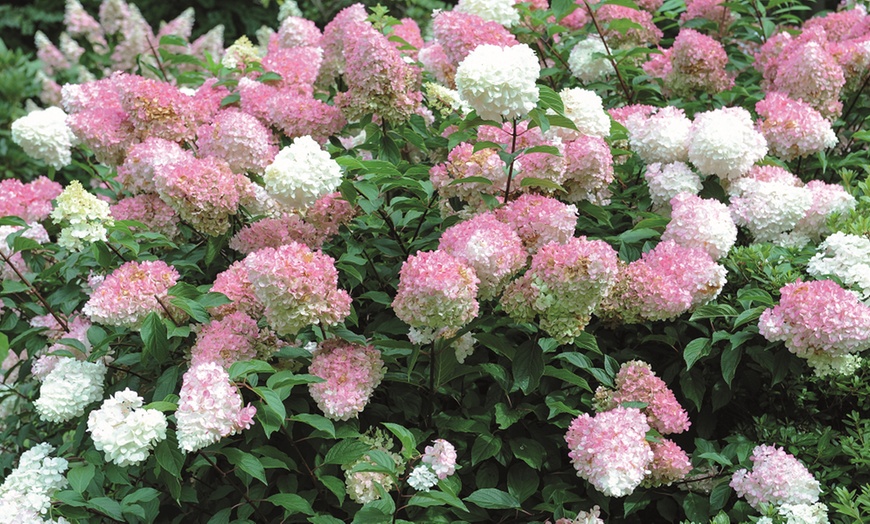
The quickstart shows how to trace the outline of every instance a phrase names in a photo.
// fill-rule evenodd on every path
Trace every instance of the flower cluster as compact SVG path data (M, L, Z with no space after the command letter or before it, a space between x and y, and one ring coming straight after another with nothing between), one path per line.
M179 274L175 269L162 261L131 261L124 264L111 273L94 291L82 310L92 321L106 325L126 327L137 330L150 312L154 312L162 316L169 316L177 321L185 317L183 312L168 301L168 290L178 282Z
M570 202L579 202L585 200L598 205L606 205L610 203L611 193L608 186L614 180L613 159L610 147L604 139L592 136L581 136L581 137L563 142L562 151L564 162L564 181L561 183L567 194L564 198Z
M201 363L214 362L228 369L233 362L254 359L257 354L256 347L259 331L256 321L244 313L238 311L229 314L218 320L214 320L202 326L197 335L196 341L191 351L191 365L195 366Z
M644 173L644 177L647 183L653 205L657 208L666 207L674 197L681 193L697 194L702 188L701 178L684 162L665 163L655 163L648 165Z
M609 75L614 73L613 64L606 58L607 50L601 38L596 36L590 36L576 43L571 50L567 62L572 74L583 82L589 83L605 79ZM579 9L576 11L583 11L583 9Z
M514 228L521 239L527 251L531 254L535 253L540 247L554 242L563 244L567 242L573 237L577 219L577 206L565 204L553 198L531 194L525 194L496 210L496 217Z
M479 280L472 268L445 251L438 250L430 252L421 252L411 256L404 262L400 271L398 290L392 306L398 318L413 327L447 328L452 329L460 328L478 315L479 304L476 299Z
M737 240L737 229L732 219L728 207L716 200L704 199L690 193L680 193L671 200L671 219L661 237L663 241L672 240L685 247L704 249L713 260L719 260L726 256Z
M662 439L658 442L651 443L651 448L653 452L653 460L649 467L650 471L642 483L646 487L653 487L671 484L676 481L683 480L692 469L691 461L684 450L674 442L668 439Z
M291 208L307 208L319 198L336 190L342 179L341 167L308 135L295 139L293 144L282 149L271 164L266 167L263 178L267 192L282 204Z
M460 143L449 152L446 162L433 166L430 170L430 178L434 188L438 190L442 197L442 202L446 202L451 198L457 198L469 204L470 208L474 210L486 210L486 202L481 195L492 195L503 194L507 179L504 161L500 158L496 149L492 148L486 148L475 151L472 143ZM470 182L453 185L453 181L470 177L482 177L493 183ZM452 209L442 206L442 213L451 214Z
M485 300L495 297L505 285L507 280L521 269L526 263L527 254L520 238L510 226L499 221L492 212L487 212L476 216L471 219L448 228L441 237L438 249L447 253L474 269L476 276L480 279L479 288L480 298Z
M691 96L698 92L714 94L733 87L734 81L725 70L728 61L728 57L722 44L716 40L693 29L682 28L676 37L671 48L665 51L664 59L668 62L661 71L666 93L676 96Z
M23 520L15 520L15 515L27 514L36 522L44 522L37 515L46 513L49 509L51 495L69 485L63 473L69 468L67 460L50 456L56 449L45 442L34 446L21 455L18 466L10 472L0 487L0 507L11 512L4 511L3 518L6 522L32 522Z
M278 248L264 248L247 256L244 263L255 294L265 307L265 315L271 327L280 335L294 335L307 326L314 324L330 325L340 322L349 314L351 299L347 292L337 288L338 275L332 258L296 242L291 242Z
M813 196L795 177L783 177L768 181L755 178L741 179L729 189L732 194L730 208L733 220L739 226L744 226L750 231L757 242L770 242L785 243L788 239L786 233L793 229L811 208Z
M238 173L249 171L260 173L274 160L277 151L271 131L252 115L235 109L227 109L218 112L211 123L198 127L196 142L200 155L218 157L226 161L233 172Z
M331 339L319 344L314 353L309 370L310 374L322 378L324 382L309 384L309 392L325 416L332 420L347 420L356 416L363 411L371 396L385 375L386 370L379 351L373 347L349 343L339 339Z
M173 164L193 157L192 153L181 148L177 143L155 137L148 137L143 141L133 145L128 149L123 163L118 166L116 180L128 191L132 193L147 193L156 191L154 180L156 174L164 172Z
M818 501L820 490L820 484L807 469L794 456L775 446L759 445L753 451L751 459L753 463L752 472L742 468L734 473L730 485L740 497L744 497L751 506L758 509L765 503L774 505L795 504L812 504Z
M629 141L632 149L646 164L684 162L688 160L688 149L690 140L692 123L685 115L684 110L668 106L657 110L651 115L636 114L627 119L625 125L629 133Z
M730 180L740 177L750 170L753 164L764 157L767 152L767 145L763 135L755 130L749 112L739 107L729 107L700 113L695 115L690 134L691 138L688 151L689 160L703 175L715 175L723 179Z
M34 158L42 160L51 167L58 169L71 164L71 149L76 143L76 138L66 123L66 113L58 107L51 107L44 110L36 110L14 121L11 126L12 138L15 143L21 146L28 155Z
M107 239L107 227L113 226L114 222L111 216L109 204L84 190L80 182L73 180L56 199L57 205L51 213L51 217L54 222L60 224L65 224L58 239L58 245L74 251L81 251L93 242Z
M102 362L89 362L67 357L61 357L50 372L44 377L40 390L40 397L34 403L41 419L51 422L64 422L83 415L86 407L90 404L102 398L104 385L104 381L107 369Z
M636 408L626 408L620 406L608 411L598 413L593 416L585 413L573 420L565 436L569 449L569 456L579 476L585 479L604 495L618 497L627 495L640 485L647 474L654 457L650 444L646 440L646 434L650 427L644 414Z
M426 446L421 463L413 469L408 478L408 482L415 490L427 492L440 481L455 473L457 455L454 446L444 439L436 439L431 446Z
M847 286L857 286L863 293L862 298L867 298L870 293L870 238L838 232L830 236L818 246L817 252L809 261L807 267L807 273L814 277L819 278L825 275L834 275Z
M183 376L178 408L175 414L177 422L177 433L179 448L186 452L193 452L218 441L222 438L236 433L251 426L257 408L250 405L243 407L243 402L237 388L231 384L228 374L220 364L212 362L206 362L191 367Z
M606 297L616 281L618 271L617 254L605 241L573 238L565 244L551 243L541 247L533 257L529 271L509 285L504 294L502 305L510 316L519 321L531 321L536 315L540 317L540 326L559 342L565 343L580 335L601 300Z
M615 378L615 390L610 390L600 386L596 392L596 400L599 410L606 411L627 402L638 402L648 404L642 411L647 417L650 426L663 435L674 433L681 433L689 429L690 424L687 413L678 402L666 383L653 372L649 364L639 361L630 361L622 365Z
M843 289L832 280L789 283L781 289L780 304L764 311L759 319L759 332L770 342L783 341L788 349L799 357L807 359L809 365L820 375L846 372L854 366L849 355L870 348L870 307L860 302L855 294Z
M116 393L104 402L100 408L91 412L88 418L88 428L97 450L104 451L107 460L123 467L138 464L147 459L154 445L166 438L167 422L165 415L158 410L150 409L142 409L143 398L128 388Z
M461 100L473 109L484 119L500 121L504 118L508 120L525 115L535 107L539 96L536 81L540 73L540 68L537 57L531 48L524 44L507 47L486 44L475 48L458 66L455 79L457 89Z
M572 121L576 127L577 131L562 127L551 128L553 132L567 140L585 135L601 138L607 137L610 133L611 122L609 116L603 107L603 102L600 96L593 91L580 88L569 88L559 92L564 108L564 115Z
M255 293L248 276L248 271L243 261L236 261L225 270L216 276L211 291L224 294L231 302L212 309L211 314L217 318L221 318L236 311L241 311L253 318L259 318L263 315L264 306Z
M756 110L761 118L758 124L759 129L766 139L771 153L784 160L788 160L813 154L836 145L838 141L830 122L811 106L800 100L794 100L781 93L771 92L756 104Z
M163 234L170 239L176 238L179 233L178 224L179 220L178 216L172 208L160 199L156 193L145 193L122 199L110 207L111 216L116 220L131 220L140 222L146 226L146 231ZM139 228L131 227L134 231Z
M52 202L63 190L61 185L41 175L30 183L23 183L16 179L5 179L0 182L0 216L17 216L28 222L35 222L43 220L49 216L52 211Z

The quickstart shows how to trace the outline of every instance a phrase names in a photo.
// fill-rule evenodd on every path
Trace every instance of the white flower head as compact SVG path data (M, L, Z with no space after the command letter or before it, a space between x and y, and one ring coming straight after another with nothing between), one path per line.
M14 121L11 127L11 135L14 142L22 147L29 156L43 161L54 168L59 169L71 163L71 149L77 142L76 137L66 123L66 113L58 107L51 107L47 109L34 111Z
M267 193L281 204L291 208L304 209L310 206L319 198L336 190L341 183L342 175L340 165L309 136L303 136L298 138L289 146L283 148L276 156L273 162L265 170L263 177Z
M55 366L44 378L40 390L40 397L36 400L35 405L41 419L51 422L64 422L83 415L86 407L103 397L104 380L107 370L106 366L101 362L88 362L62 356Z
M412 470L407 480L409 485L416 490L427 492L438 483L438 477L427 464L420 464Z
M536 106L539 96L536 81L540 73L538 59L533 50L526 44L504 47L486 44L477 47L460 63L457 69L455 80L460 99L485 119L492 120L511 119L525 115Z
M100 409L92 411L88 418L88 430L93 438L96 449L105 452L107 460L123 467L140 463L147 459L154 445L166 438L167 422L165 415L161 411L150 409L141 409L144 399L128 388L123 391L117 392L110 398L104 401Z
M563 139L568 140L578 138L581 134L601 138L607 137L610 133L611 123L610 117L603 107L603 102L600 96L593 91L580 88L563 89L559 94L563 103L565 116L575 124L577 131L562 127L552 127L550 130Z
M62 229L58 241L59 245L73 251L80 251L93 242L100 240L105 241L107 237L106 226L111 226L115 223L111 216L110 207L108 203L85 191L80 182L73 180L56 199L57 205L51 214L52 220L56 223L64 222L68 224Z
M729 107L696 114L690 133L690 141L688 149L688 159L703 175L716 175L723 179L736 179L747 173L754 163L762 159L767 153L767 143L763 135L756 130L749 112L739 107Z
M10 523L31 522L21 517L29 517L34 522L43 522L37 515L46 513L50 506L50 496L68 484L64 473L69 465L66 459L49 456L55 449L47 443L42 443L33 447L21 455L18 466L6 478L0 489L0 521Z
M568 65L573 75L585 83L589 83L602 80L607 76L614 73L613 67L609 60L605 57L596 57L596 54L606 55L607 51L606 47L602 39L597 36L590 36L576 44L572 49L569 55L568 61Z
M519 11L514 7L516 3L514 0L459 0L455 8L456 11L475 15L487 21L493 21L506 27L510 27L518 23L520 19Z

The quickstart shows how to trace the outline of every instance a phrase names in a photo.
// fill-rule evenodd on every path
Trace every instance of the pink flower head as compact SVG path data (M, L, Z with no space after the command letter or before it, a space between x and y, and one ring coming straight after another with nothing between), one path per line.
M612 152L606 141L602 138L585 135L563 143L563 154L565 170L563 186L568 193L566 200L573 202L588 201L598 205L604 205L609 204L611 194L608 188L614 177Z
M67 84L62 89L62 103L68 114L67 123L79 141L91 149L100 162L113 166L121 164L130 145L138 141L132 121L122 105L120 85L124 80L125 76L119 72L107 78L77 85Z
M822 235L828 233L826 221L828 215L832 213L843 213L855 208L857 202L855 198L845 190L841 184L829 184L819 180L810 180L805 187L811 195L812 203L804 216L796 223L793 234L814 241L818 241Z
M243 261L237 261L230 265L227 269L217 275L211 291L223 294L233 302L219 306L210 311L211 315L217 318L221 318L236 311L240 311L255 319L262 317L264 306L255 293L252 285L248 277L248 272Z
M680 22L685 23L689 21L701 18L718 23L720 33L724 33L728 26L733 22L735 18L728 7L724 5L725 0L687 0L686 5L686 11L680 16Z
M761 118L758 123L759 130L764 135L772 154L784 160L788 160L813 154L836 145L837 139L830 122L811 106L805 102L793 100L783 93L769 92L764 99L756 104L756 110Z
M463 142L453 148L448 155L447 161L431 168L429 174L434 188L439 191L446 212L449 204L445 202L451 198L457 198L469 204L471 209L481 211L487 209L486 201L482 198L480 194L498 195L503 194L507 179L504 162L500 158L496 149L490 148L481 149L475 152L472 144ZM480 177L490 180L491 184L472 182L452 185L453 181L471 177Z
M709 199L703 199L691 193L683 192L671 199L671 219L661 237L662 240L672 240L685 247L699 248L705 250L713 260L719 260L725 256L736 241L737 235L737 230L727 206L718 201Z
M820 492L820 484L809 471L794 456L775 446L759 445L753 451L751 459L754 464L751 472L741 469L734 473L730 485L740 497L744 497L753 508L760 509L761 504L766 503L778 506L784 504L811 504L818 501Z
M656 112L659 108L650 105L640 104L631 104L626 106L608 109L608 112L614 121L626 126L629 119L637 117L642 119L647 118Z
M618 407L609 411L598 413L593 417L588 414L581 415L572 422L565 436L569 449L569 455L578 475L588 481L599 491L607 496L620 497L630 494L639 486L647 474L654 457L650 444L646 440L646 434L650 428L645 415L635 408Z
M644 481L644 485L653 487L664 485L669 485L676 481L682 480L692 469L691 461L685 451L678 445L674 442L668 439L663 439L659 442L651 443L654 458L650 466L650 472Z
M135 131L142 138L153 136L176 142L189 139L193 136L195 119L191 97L179 91L177 87L165 82L140 77L133 75L122 75L117 82L121 95L122 107L128 115Z
M178 226L179 218L173 209L160 199L159 195L152 193L146 193L122 199L110 208L112 217L116 220L134 220L142 223L147 227L146 231L161 233L171 240L179 234ZM134 227L134 231L139 229Z
M657 44L663 35L662 31L655 26L652 15L650 12L614 4L604 4L595 13L599 23L604 29L604 37L612 47L631 47L653 45ZM624 33L609 28L610 22L618 19L626 19L640 26L640 28L628 28Z
M65 5L64 22L67 33L71 36L85 36L86 38L98 52L102 52L106 49L107 45L103 31L99 23L86 11L78 0L66 0Z
M577 206L565 204L553 198L530 194L525 194L510 202L505 206L496 210L496 217L514 228L522 240L525 247L530 254L535 253L540 247L554 242L563 244L573 237L577 218Z
M262 65L265 70L277 73L282 77L278 87L282 89L289 90L300 94L309 95L313 94L313 86L317 78L322 61L322 49L314 47L291 47L289 48L279 48L271 49L262 60Z
M828 12L821 16L814 17L807 20L803 25L804 30L811 29L819 27L823 29L829 42L841 42L851 37L854 37L853 30L867 23L868 17L866 8L857 7L834 12Z
M200 126L197 132L197 145L199 156L214 156L226 161L232 171L239 174L248 171L260 173L272 162L278 151L273 134L255 117L234 108L217 112L212 123Z
M437 250L430 252L421 252L411 256L404 262L400 271L398 291L392 306L398 318L413 327L445 328L452 329L459 329L477 316L479 307L476 297L479 280L472 268L444 251Z
M37 57L43 64L43 71L48 75L53 75L59 71L63 71L71 67L69 60L63 54L48 38L43 32L37 31L35 35L35 43L37 50Z
M248 254L267 247L276 248L291 242L299 242L313 249L319 249L323 239L319 238L313 226L304 222L300 216L286 213L278 218L265 218L248 225L243 228L230 240L229 247L234 250L244 254Z
M476 15L453 10L439 12L433 17L432 28L436 40L441 46L445 54L452 64L456 66L466 58L468 54L480 45L489 44L501 47L513 46L518 43L515 37L503 26L497 22L484 20Z
M433 75L438 82L450 88L456 87L454 81L457 64L453 63L446 54L442 45L436 41L429 41L418 51L418 60L422 64L425 71Z
M215 362L227 370L233 362L250 360L256 357L256 344L259 333L256 321L244 313L237 311L226 316L219 320L214 320L203 326L197 335L196 341L191 351L191 366L196 366L202 363Z
M715 94L730 88L734 83L733 78L726 72L725 68L728 63L728 57L722 44L714 39L692 29L682 28L675 39L669 56L671 65L670 71L665 78L665 88L679 96L686 96L699 91L711 94Z
M218 441L224 437L232 435L249 428L253 423L256 408L249 404L245 408L239 390L230 382L229 375L220 364L213 362L204 362L190 367L183 377L178 409L175 414L177 421L177 432L179 448L186 452L193 452Z
M350 25L355 22L365 22L368 16L364 7L360 2L340 10L335 16L324 28L323 37L321 41L321 46L324 51L324 60L321 69L319 83L323 85L330 85L336 77L344 72L345 65L344 58L344 41Z
M212 157L200 158L188 157L154 174L154 181L157 191L161 198L176 210L183 220L187 221L200 232L209 235L220 235L229 229L229 217L237 213L240 202L246 198L253 198L250 182L245 176L233 173L227 163L222 160Z
M310 207L306 211L305 221L314 227L318 237L322 239L321 243L338 234L339 228L343 225L350 223L354 216L354 210L350 203L343 199L340 193L334 192L325 195L321 197Z
M168 290L178 282L179 274L174 268L161 261L131 261L124 264L108 275L102 283L94 291L82 311L94 322L112 326L118 326L138 329L149 313L154 312L165 317L167 308L176 322L185 317L183 312L169 302Z
M191 152L180 147L177 143L155 137L149 137L142 142L131 146L127 152L123 164L118 166L116 179L128 191L135 193L147 193L155 191L154 178L157 173L165 171L173 164L185 160L190 160L194 157Z
M641 320L664 320L674 318L696 307L706 304L718 296L725 282L725 268L714 261L707 252L699 248L684 247L671 240L661 241L653 250L643 254L642 258L631 263L620 275L620 283L615 287L618 291L607 306L616 306L626 323Z
M526 264L527 254L517 233L508 225L497 220L492 212L487 212L450 227L442 235L438 249L452 255L472 268L480 281L479 290L481 299L489 299L495 297L505 285L507 280L521 269Z
M571 239L564 244L554 242L541 247L533 257L529 271L508 286L502 300L502 306L511 317L519 321L531 321L536 315L540 317L540 326L559 342L568 343L582 332L602 298L606 297L616 280L618 271L617 254L606 242L579 237Z
M808 103L825 117L831 119L839 115L843 104L839 101L840 93L845 83L845 76L842 68L826 48L826 37L822 28L811 28L806 30L798 37L788 43L778 58L779 64L770 86L772 90L786 93L790 98Z
M299 94L289 90L282 90L270 95L265 104L265 116L268 121L283 132L286 137L291 138L310 136L319 143L324 142L328 137L341 131L347 122L340 108L326 103L307 94ZM254 95L258 92L254 90L251 94L251 103L255 104ZM245 102L243 93L243 107Z
M457 456L455 448L451 443L443 439L436 439L431 446L426 446L422 458L422 462L429 465L438 478L442 480L453 474L455 471Z
M244 260L249 279L256 295L265 306L265 315L272 328L280 335L294 335L307 326L314 324L332 325L342 321L350 312L351 299L347 292L337 288L338 275L332 258L295 241L277 248L265 248L250 254Z
M336 104L349 120L356 120L367 114L374 113L390 122L396 123L406 121L421 105L422 95L419 90L420 78L420 69L404 61L400 52L378 31L369 22L353 22L348 25L344 43L345 70L344 79L348 87L348 91L336 95Z
M14 178L0 180L0 217L7 216L17 216L28 222L38 222L48 218L53 208L51 201L61 194L63 187L56 182L49 180L46 176L41 176L26 184Z
M323 382L309 384L310 394L326 417L332 420L347 420L355 417L362 412L377 387L385 375L386 369L381 358L381 352L373 347L350 343L340 339L331 339L321 343L315 351L308 372L325 380Z
M782 287L780 304L764 311L759 319L759 333L771 342L783 341L788 349L799 357L807 359L810 366L816 369L819 374L828 374L843 357L870 348L870 307L861 302L855 294L845 290L833 281L822 280L807 282L796 282Z
M666 383L653 372L649 364L641 361L630 361L622 365L615 378L615 390L606 390L600 387L595 397L602 397L605 401L601 407L606 410L628 402L639 402L646 403L647 407L641 409L647 417L650 426L663 435L674 433L681 433L687 430L690 426L687 412L683 409Z

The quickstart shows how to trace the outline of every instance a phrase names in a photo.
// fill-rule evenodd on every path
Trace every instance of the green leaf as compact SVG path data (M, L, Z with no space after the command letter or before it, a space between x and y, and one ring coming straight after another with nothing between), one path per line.
M88 500L87 506L118 521L122 521L123 518L120 504L114 500L106 497L99 497Z
M722 351L721 360L722 378L730 388L731 387L731 383L736 373L737 368L742 357L743 351L741 348L727 347Z
M7 357L10 349L8 337L5 333L0 332L0 362L4 361Z
M514 509L522 507L520 503L512 494L493 488L486 488L477 490L463 500L465 500L485 509Z
M304 423L328 434L333 438L336 436L334 422L320 415L308 413L303 413L290 417L290 420Z
M725 304L712 304L698 307L690 318L690 322L701 319L726 318L737 316L737 311L732 306Z
M502 145L494 142L488 141L479 141L474 144L473 148L473 152L477 152L483 149L491 149L502 150Z
M67 474L67 478L73 490L79 493L83 493L95 475L95 465L87 463L80 467L71 468Z
M523 461L535 470L539 470L542 466L546 455L546 451L542 444L535 440L522 437L510 439L510 448L515 457Z
M502 441L498 437L488 434L481 434L476 439L472 447L472 467L480 462L496 455L502 449Z
M267 387L254 387L253 391L262 398L269 410L275 413L277 419L281 421L283 427L283 423L286 418L286 409L282 400L275 391Z
M285 517L295 514L300 513L308 515L314 515L314 511L310 503L305 499L298 495L290 493L278 493L267 498L266 500L276 506L279 506L285 509Z
M274 373L275 369L266 362L258 360L251 360L249 361L242 361L233 363L230 367L228 372L231 380L235 380L253 373Z
M160 492L153 488L147 487L143 487L125 496L121 503L122 505L128 505L143 502L148 502L155 499L159 496Z
M540 482L537 472L533 469L522 463L517 463L511 467L508 472L507 481L508 492L519 501L523 502L537 492Z
M220 106L223 107L237 103L240 101L240 93L233 93L228 95L221 100Z
M210 316L204 307L196 301L185 297L175 297L169 300L171 304L179 308L199 323L205 323L210 320Z
M552 109L557 113L561 114L564 113L564 107L562 99L560 95L548 86L542 85L538 85L539 95L539 106L543 109Z
M370 450L369 446L355 439L345 439L332 446L324 458L324 464L338 464L343 465L353 463L363 456L366 452Z
M157 410L163 412L171 412L176 411L178 407L176 403L164 401L156 401L143 406L143 409L152 409Z
M264 484L268 485L265 475L265 471L263 466L259 460L253 455L236 448L225 448L220 451L228 460L231 464L237 467L242 471L262 482ZM237 474L237 476L242 477Z
M160 38L159 43L160 46L168 45L179 46L185 46L186 44L184 39L176 35L165 35Z
M411 498L408 504L412 506L425 507L438 506L446 504L457 508L467 512L468 508L459 498L451 494L439 491L432 490L428 492L418 492Z
M264 73L258 77L258 81L263 83L268 82L278 82L284 79L280 74L273 71L269 71Z
M155 457L160 467L175 478L180 478L181 474L181 469L185 461L184 456L178 448L174 437L168 438L158 443L155 449Z
M417 445L417 441L412 432L403 426L394 423L384 422L383 425L392 433L397 437L402 444L402 455L406 458L411 458L415 453Z
M712 346L710 338L697 338L688 343L684 349L683 356L687 366L687 370L690 370L695 363L701 358L709 354Z
M537 388L544 370L544 363L542 350L538 347L532 344L523 344L518 349L512 360L513 366L514 385L522 390L526 395Z
M143 355L144 358L150 357L154 359L159 363L165 362L169 356L168 345L167 330L162 318L156 312L151 312L146 317L140 329L140 334L144 344Z
M550 154L556 156L562 156L558 149L554 146L541 145L528 148L522 151L523 154L527 154L542 153Z

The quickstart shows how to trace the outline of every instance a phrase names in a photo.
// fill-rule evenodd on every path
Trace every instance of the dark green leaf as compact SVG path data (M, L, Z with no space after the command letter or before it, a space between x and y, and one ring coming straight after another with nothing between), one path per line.
M487 509L513 509L520 508L521 504L514 496L506 492L493 488L486 488L477 490L463 500L473 503L482 508Z

